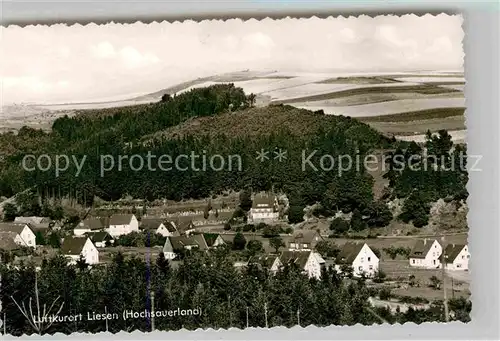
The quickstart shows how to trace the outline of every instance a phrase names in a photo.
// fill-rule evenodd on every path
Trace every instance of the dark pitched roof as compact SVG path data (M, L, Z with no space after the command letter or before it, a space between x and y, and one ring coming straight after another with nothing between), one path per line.
M212 247L215 242L219 236L219 234L211 233L204 233L203 236L208 247Z
M264 193L258 193L260 194L256 194L253 200L252 204L252 208L274 208L275 202L275 196L270 194Z
M39 224L31 223L26 224L33 230L31 231L42 231L42 232L47 230L50 229L51 226L50 223L41 223Z
M105 228L106 226L105 219L103 218L88 218L84 220L76 227L76 229L81 228L83 228L93 230L100 230Z
M448 263L452 263L457 257L462 250L463 250L466 245L464 244L448 244L444 251L445 255L446 258Z
M167 220L163 218L143 218L141 221L141 229L148 230L157 230L162 223L168 231L174 234L177 230L172 222Z
M176 221L174 221L174 225L175 223L179 232L185 232L195 227L192 220L188 218L183 218L185 219L180 219Z
M110 217L110 221L109 224L112 225L129 225L134 215L132 214L115 214Z
M97 231L99 232L94 232L86 233L87 236L94 242L104 242L108 240L112 240L113 238L110 234L104 231Z
M186 247L197 247L199 251L200 250L202 251L207 250L207 245L203 236L204 235L193 235L189 236L184 236L168 237L172 246L174 251L178 251L182 250Z
M20 246L14 241L16 236L18 235L18 233L10 231L1 231L0 229L0 248L1 250L10 251L20 248Z
M50 218L44 217L31 216L29 217L16 217L14 222L17 223L23 223L30 224L28 223L35 224L47 224L51 222L52 221Z
M270 269L278 256L274 255L263 255L259 256L254 256L249 259L248 264L255 264L260 266L264 268Z
M304 269L305 266L310 255L311 255L311 251L283 251L280 256L280 260L283 265L288 264L290 265L294 264L299 267L297 268Z
M295 242L299 241L303 243L308 243L310 244L314 242L315 237L319 236L318 232L314 230L296 230L293 234L291 241Z
M18 234L20 234L27 225L29 228L28 224L22 223L0 223L0 231L5 231L14 232Z
M364 243L360 243L346 242L348 243L344 244L341 250L337 256L335 262L338 264L352 264L364 245Z
M70 237L65 237L61 246L61 250L62 254L67 255L78 255L81 253L84 246L87 240L87 237L78 237L68 236Z
M426 239L422 240L417 240L411 252L409 257L412 258L425 258L435 240L433 239L427 240L429 239Z
M163 223L165 223L165 220L161 218L143 218L140 225L142 229L149 230L155 230Z

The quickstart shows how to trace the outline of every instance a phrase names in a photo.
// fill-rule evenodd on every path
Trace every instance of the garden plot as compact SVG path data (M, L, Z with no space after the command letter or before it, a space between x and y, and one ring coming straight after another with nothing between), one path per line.
M412 112L440 108L461 108L465 107L465 98L426 98L424 99L408 99L391 101L387 102L347 106L336 106L326 107L313 102L299 103L294 104L294 106L312 111L323 110L326 114L350 116L353 117L366 117L386 115L397 114L407 112Z

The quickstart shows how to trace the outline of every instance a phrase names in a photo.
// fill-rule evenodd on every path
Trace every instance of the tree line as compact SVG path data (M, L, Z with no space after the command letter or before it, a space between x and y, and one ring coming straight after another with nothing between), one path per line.
M164 317L155 319L155 330L168 330L209 328L293 326L299 324L303 326L353 325L359 323L366 325L385 322L394 323L444 321L442 302L435 302L430 309L420 311L411 309L404 313L391 313L387 308L371 308L367 298L378 294L367 287L363 279L355 280L346 279L332 268L325 268L322 273L322 280L310 279L293 266L286 265L282 272L272 275L264 268L254 265L239 270L234 267L228 256L229 249L219 248L211 253L195 252L189 253L180 264L171 263L161 254L155 259L145 260L116 254L110 264L90 268L84 261L78 261L76 265L67 265L67 261L60 256L44 260L39 271L30 263L22 264L17 268L0 265L2 280L0 294L7 333L17 336L34 333L51 334L57 332L68 334L75 332L113 332L138 330L151 331L151 321L147 319L125 320L121 319L68 322L42 325L39 331L35 331L16 305L28 307L30 300L35 316L38 304L48 308L56 301L54 312L60 307L59 317L91 312L122 315L123 310L151 311L151 292L154 292L154 310L202 308L201 316ZM468 321L470 302L458 299L449 302L456 320Z

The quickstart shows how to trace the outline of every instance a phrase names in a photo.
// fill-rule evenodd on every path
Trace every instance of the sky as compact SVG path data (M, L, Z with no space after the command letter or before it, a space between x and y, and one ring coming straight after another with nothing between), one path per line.
M367 16L353 17L265 20L192 21L152 23L90 25L15 26L1 27L0 92L1 105L16 103L63 103L120 99L152 92L192 79L247 69L258 71L267 70L314 72L351 71L463 70L463 16L442 14L437 16L430 15L380 16L373 18Z

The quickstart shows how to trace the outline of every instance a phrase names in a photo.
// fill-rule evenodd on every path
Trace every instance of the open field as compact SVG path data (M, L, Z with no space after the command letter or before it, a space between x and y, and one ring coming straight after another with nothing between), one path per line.
M425 134L418 134L416 135L400 135L396 136L397 139L405 141L414 141L418 143L422 143L425 142L426 136ZM465 143L467 132L466 130L457 130L455 131L449 131L450 136L451 134L452 140L456 143Z
M377 130L392 135L396 135L397 138L403 139L403 136L422 135L428 130L433 131L437 131L441 129L446 129L453 137L453 131L458 130L465 130L465 116L452 116L450 117L431 119L424 119L416 121L390 122L374 120L373 121L360 118L360 120L368 124Z
M297 107L314 111L319 110L323 110L326 114L350 116L355 118L362 117L373 117L385 115L396 115L400 116L410 112L411 117L408 121L418 115L421 118L427 118L425 114L427 113L431 114L431 118L441 109L461 109L465 108L465 98L431 98L429 99L414 99L410 100L406 99L380 103L367 104L355 106L335 107L326 107L318 106L313 103L297 104ZM438 114L442 115L446 111L442 111ZM419 112L425 111L424 112L419 114Z

